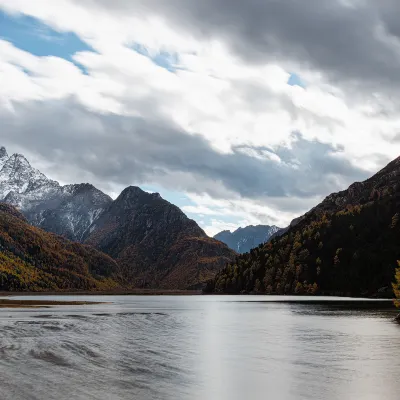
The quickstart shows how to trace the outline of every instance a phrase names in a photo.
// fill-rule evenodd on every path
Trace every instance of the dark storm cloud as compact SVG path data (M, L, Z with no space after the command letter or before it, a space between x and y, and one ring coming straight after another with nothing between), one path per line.
M225 42L240 56L248 62L262 63L268 61L278 61L285 64L287 68L305 67L321 72L335 84L345 83L351 86L355 85L370 90L390 89L399 83L400 49L400 5L398 0L248 0L135 0L116 0L112 2L105 0L89 0L85 4L94 7L103 7L112 13L144 13L157 14L165 19L168 24L178 31L182 29L197 37L218 38Z
M95 183L103 187L105 182L123 185L144 182L153 182L163 185L173 185L176 190L194 191L224 197L224 188L249 198L297 196L304 197L326 194L336 189L341 189L353 181L367 176L367 172L353 166L341 157L338 150L327 144L306 140L298 133L291 149L280 147L273 152L269 149L242 146L234 148L231 154L222 154L213 149L209 142L199 135L191 135L161 118L146 119L97 114L86 109L71 98L67 101L37 102L15 105L15 112L0 111L2 126L2 144L19 143L19 148L22 152L34 155L55 165L47 173L52 179L59 170L70 181L72 177L92 176ZM282 158L280 163L262 156L268 152Z

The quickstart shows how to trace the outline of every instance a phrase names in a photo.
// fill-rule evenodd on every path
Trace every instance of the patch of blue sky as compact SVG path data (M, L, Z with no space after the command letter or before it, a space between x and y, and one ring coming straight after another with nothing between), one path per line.
M196 206L196 204L182 192L168 190L160 186L152 185L144 184L146 185L139 185L142 189L148 192L155 193L155 192L160 194L162 198L177 206L182 209L186 206ZM212 220L217 220L229 224L233 224L237 223L237 219L232 216L228 216L221 214L221 210L217 208L213 214L203 214L199 213L187 212L183 210L188 217L194 220L204 229L204 228L212 226Z
M85 73L87 73L86 69L72 58L74 54L81 51L94 51L90 46L83 41L75 34L71 32L58 32L35 18L21 14L13 15L0 11L0 38L9 42L19 49L26 51L36 56L56 56L67 60L73 63L77 66Z
M171 191L159 186L144 184L146 185L140 185L141 189L153 193L160 193L161 197L173 204L181 208L185 206L191 206L195 205L184 193L177 191Z
M147 57L153 61L157 65L171 72L175 72L179 69L178 65L179 63L179 59L178 54L174 53L170 53L163 51L156 54L151 54L146 47L140 44L136 43L130 47L138 53L143 55Z
M299 86L303 88L307 87L306 86L306 85L299 75L298 75L295 73L291 73L289 78L287 82L288 85L295 86Z

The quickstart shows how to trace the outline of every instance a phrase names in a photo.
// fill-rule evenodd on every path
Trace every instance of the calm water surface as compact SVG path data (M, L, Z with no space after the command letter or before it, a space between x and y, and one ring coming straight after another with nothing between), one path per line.
M333 300L325 304L313 301L298 303L272 301L280 298L257 296L195 296L191 297L147 296L79 296L79 300L113 302L109 304L78 306L59 306L48 309L0 309L0 398L5 400L34 399L211 399L281 400L315 399L342 400L398 400L400 396L400 326L393 322L396 311L386 307L384 303L369 303L361 308L358 302L340 303ZM74 296L40 296L41 299L55 299L76 300Z

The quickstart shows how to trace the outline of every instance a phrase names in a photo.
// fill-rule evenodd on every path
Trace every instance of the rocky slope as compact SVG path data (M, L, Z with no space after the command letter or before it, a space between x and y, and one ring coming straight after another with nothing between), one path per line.
M89 246L72 242L60 236L46 232L38 228L29 225L24 216L12 206L0 202L0 291L15 291L70 290L78 289L85 290L110 289L120 285L120 273L118 265L112 258Z
M254 292L284 294L325 294L392 297L391 283L394 278L396 260L400 259L400 225L399 221L400 209L400 158L397 158L374 176L363 182L354 183L346 190L328 195L326 199L303 216L295 220L284 234L240 257L221 271L208 285L207 291L236 293L245 292Z
M45 230L59 234L76 241L82 241L88 229L103 211L112 201L110 197L94 187L92 184L79 184L67 185L61 188L55 195L44 198L39 202L30 205L23 209L26 216L31 223Z
M7 198L21 208L27 207L29 202L33 202L54 194L60 189L60 185L56 182L49 179L39 171L32 167L24 156L20 154L14 154L8 157L6 150L3 146L0 150L0 201Z
M90 184L82 184L62 186L57 182L49 179L39 171L33 168L25 157L20 154L14 154L9 157L6 150L3 146L0 150L0 200L19 208L32 224L45 230L59 234L76 241L81 241L87 229L112 200L111 198Z
M243 228L239 228L233 232L226 230L219 233L214 236L214 238L223 242L229 246L232 249L239 253L244 253L248 252L253 248L259 245L259 244L267 242L271 236L272 236L282 229L276 226L260 225L255 226L251 225Z
M215 274L217 270L233 259L235 255L226 245L216 240L209 238L199 226L185 215L180 209L163 199L156 193L150 194L137 187L127 187L115 201L111 203L89 229L85 242L92 245L110 255L118 261L128 282L133 282L135 286L180 289L199 286Z

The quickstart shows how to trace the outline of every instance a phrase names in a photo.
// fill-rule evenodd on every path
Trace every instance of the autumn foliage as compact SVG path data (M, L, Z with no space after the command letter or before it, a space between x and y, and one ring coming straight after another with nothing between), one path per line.
M14 208L5 204L0 204L0 290L7 291L26 291L67 290L78 289L85 290L108 289L116 287L119 276L118 264L108 256L91 247L70 241L60 236L43 231L28 224L23 216Z
M395 302L396 306L400 308L400 261L397 261L398 268L396 268L395 279L396 282L392 284L393 288L394 294L397 300Z

